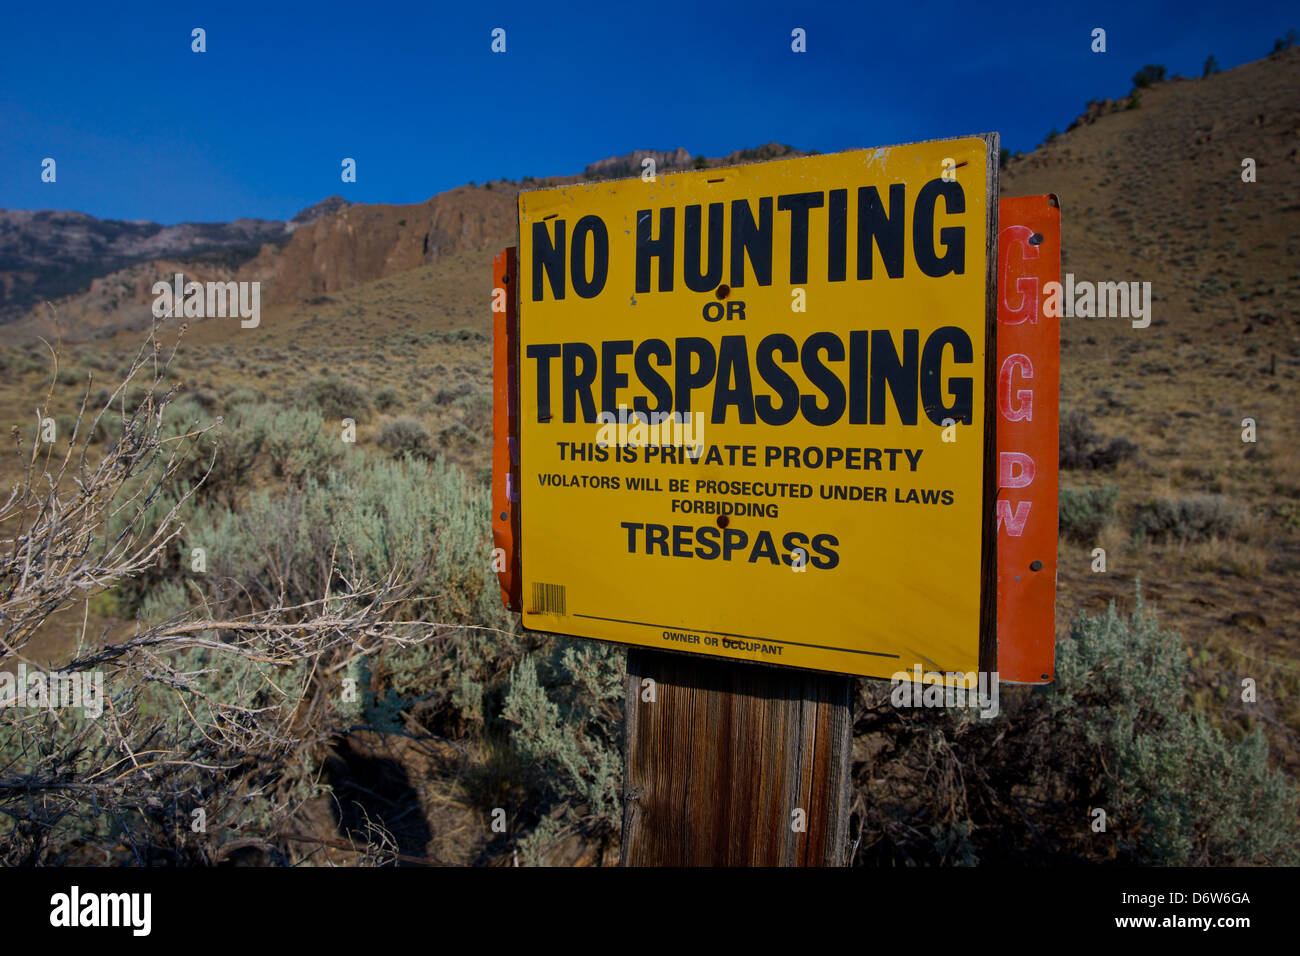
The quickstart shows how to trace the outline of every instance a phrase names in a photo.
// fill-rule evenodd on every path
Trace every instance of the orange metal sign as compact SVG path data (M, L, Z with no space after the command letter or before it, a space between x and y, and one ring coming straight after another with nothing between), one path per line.
M997 364L996 395L997 402L998 494L996 499L998 672L1002 681L1045 684L1053 678L1058 519L1060 319L1044 317L1042 304L1046 283L1060 281L1060 207L1055 195L999 199Z
M517 366L517 256L515 248L508 248L495 256L493 270L493 428L494 432L492 482L494 560L504 605L511 610L520 611L521 578L519 573L520 555L518 545L518 480L519 476Z

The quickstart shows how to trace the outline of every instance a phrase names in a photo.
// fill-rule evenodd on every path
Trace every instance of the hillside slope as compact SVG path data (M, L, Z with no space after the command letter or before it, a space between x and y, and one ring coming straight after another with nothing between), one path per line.
M1062 318L1062 410L1086 414L1102 438L1127 438L1138 447L1138 457L1110 472L1062 471L1061 486L1073 490L1114 486L1120 494L1115 516L1096 543L1062 541L1057 619L1116 600L1131 605L1135 576L1171 624L1209 656L1199 662L1207 688L1244 714L1238 691L1244 674L1272 688L1253 713L1278 721L1286 762L1300 767L1300 674L1295 666L1300 615L1293 584L1300 569L1300 431L1293 412L1300 390L1300 325L1295 304L1300 293L1300 59L1300 48L1203 79L1164 82L1142 92L1138 106L1092 115L1033 154L1011 162L1000 180L1004 196L1056 192L1062 204L1063 272L1090 281L1150 281L1154 300L1151 325L1142 330L1119 318ZM1146 540L1144 515L1190 499L1242 511L1234 532L1181 542ZM1107 547L1107 573L1092 572L1092 544ZM1242 159L1256 160L1257 182L1242 182ZM1242 442L1242 421L1257 422L1258 442Z

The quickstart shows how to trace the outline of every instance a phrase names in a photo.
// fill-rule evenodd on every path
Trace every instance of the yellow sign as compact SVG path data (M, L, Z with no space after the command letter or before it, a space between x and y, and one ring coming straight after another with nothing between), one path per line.
M988 351L992 342L987 241L996 200L996 137L957 139L525 192L519 195L520 526L525 624L528 628L765 663L882 677L915 668L956 674L979 670L981 637L992 626L982 585L991 558L984 533L992 477L986 452Z

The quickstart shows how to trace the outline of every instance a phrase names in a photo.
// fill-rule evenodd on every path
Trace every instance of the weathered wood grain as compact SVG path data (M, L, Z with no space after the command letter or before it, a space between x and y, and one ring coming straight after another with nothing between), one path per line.
M625 791L622 864L638 866L843 866L848 835L848 804L853 678L633 648L628 653L626 700ZM804 810L806 831L794 831L795 810ZM654 681L654 701L643 700L646 678Z

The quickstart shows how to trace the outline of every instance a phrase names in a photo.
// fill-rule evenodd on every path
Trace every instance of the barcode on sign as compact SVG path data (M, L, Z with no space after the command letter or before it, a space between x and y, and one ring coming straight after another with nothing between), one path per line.
M549 614L560 616L566 615L566 587L562 585L538 583L532 583L532 613Z

